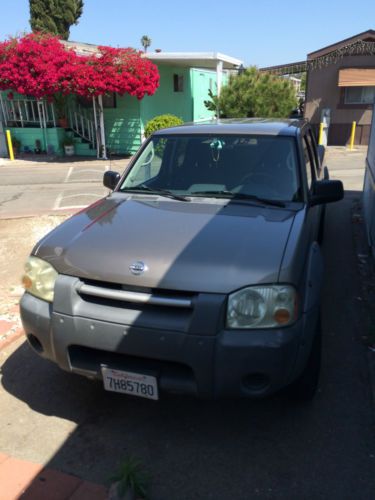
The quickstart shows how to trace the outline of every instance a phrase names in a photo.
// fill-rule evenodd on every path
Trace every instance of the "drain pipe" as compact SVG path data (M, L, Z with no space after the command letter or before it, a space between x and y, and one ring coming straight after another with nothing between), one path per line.
M104 115L103 104L102 95L98 95L98 101L100 117L100 124L101 144L101 159L107 160L106 149L105 135L104 122Z
M95 133L95 137L97 153L97 157L99 160L100 154L100 144L101 142L99 134L97 117L96 106L95 96L93 96L93 109L94 119Z

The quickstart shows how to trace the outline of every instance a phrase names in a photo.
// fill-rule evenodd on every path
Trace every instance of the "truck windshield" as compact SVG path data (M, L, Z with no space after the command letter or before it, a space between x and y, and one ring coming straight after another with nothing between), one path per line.
M227 192L229 198L234 194L247 195L270 200L300 201L298 166L294 138L281 136L229 135L157 135L145 144L136 161L124 180L120 190L125 191L134 189L139 193L144 188L146 192L165 190L172 194L185 196L224 197Z

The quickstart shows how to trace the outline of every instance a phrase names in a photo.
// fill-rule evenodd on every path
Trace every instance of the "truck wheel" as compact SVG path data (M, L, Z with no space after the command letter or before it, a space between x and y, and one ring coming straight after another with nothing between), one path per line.
M320 321L318 321L317 331L314 337L310 354L306 365L303 371L297 380L290 385L287 389L287 394L291 399L303 401L311 401L315 395L318 387L321 362L321 351L322 337Z

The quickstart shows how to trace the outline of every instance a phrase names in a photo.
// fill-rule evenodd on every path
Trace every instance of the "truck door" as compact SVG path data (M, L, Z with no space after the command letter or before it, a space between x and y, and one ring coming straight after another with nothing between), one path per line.
M372 118L372 122L367 155L364 183L363 201L365 225L369 244L375 258L375 104Z
M321 168L319 162L315 143L310 129L306 129L306 130L302 137L302 142L305 161L306 174L308 187L308 190L311 191L313 181L321 179ZM310 228L310 237L311 241L315 241L319 239L319 228L322 221L323 205L317 205L309 208L307 214L308 220L307 222Z

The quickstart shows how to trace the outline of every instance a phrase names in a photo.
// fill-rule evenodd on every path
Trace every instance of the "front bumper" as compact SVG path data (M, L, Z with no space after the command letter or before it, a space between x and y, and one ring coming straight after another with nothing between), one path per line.
M160 391L188 394L204 398L235 397L264 397L291 383L301 372L308 357L318 318L318 310L302 316L292 327L269 330L238 331L221 329L214 334L207 325L207 330L180 326L180 330L174 329L161 328L158 324L145 326L142 322L142 315L134 316L131 324L121 320L122 310L112 311L91 303L82 303L75 297L73 285L70 293L58 295L53 306L26 293L21 300L21 317L25 332L30 344L38 354L57 363L62 369L94 378L101 378L101 364L118 369L157 376ZM60 284L62 288L74 279L67 277ZM220 306L216 313L218 318L223 312ZM218 296L214 299L224 304L224 299ZM193 316L189 321L189 325L196 324Z

